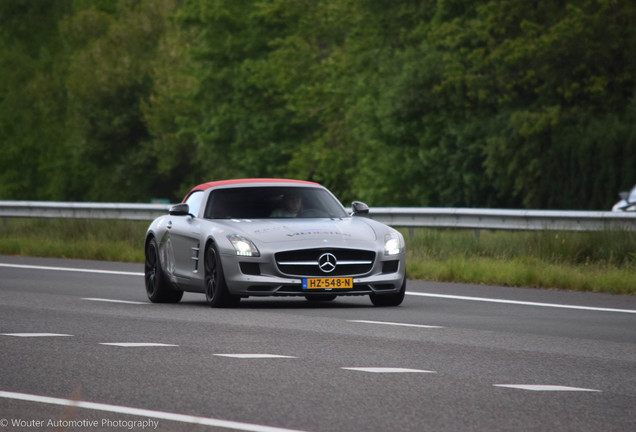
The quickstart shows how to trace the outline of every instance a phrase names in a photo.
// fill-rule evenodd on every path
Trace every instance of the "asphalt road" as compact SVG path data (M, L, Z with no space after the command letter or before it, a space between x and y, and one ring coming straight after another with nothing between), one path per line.
M208 308L202 295L185 295L180 305L151 305L144 296L142 265L0 256L0 430L129 431L287 431L636 431L636 297L409 281L404 305L394 308L374 308L367 297L348 297L325 304L313 304L297 298L247 299L238 308L226 310Z

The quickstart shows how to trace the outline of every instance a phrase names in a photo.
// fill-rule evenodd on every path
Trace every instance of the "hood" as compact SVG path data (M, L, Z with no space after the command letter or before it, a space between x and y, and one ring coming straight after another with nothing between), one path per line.
M313 240L331 244L346 243L350 241L375 241L377 237L375 232L369 224L362 218L347 218L345 219L296 219L284 220L280 219L272 220L240 220L232 221L233 228L240 230L253 241L257 242L266 243Z

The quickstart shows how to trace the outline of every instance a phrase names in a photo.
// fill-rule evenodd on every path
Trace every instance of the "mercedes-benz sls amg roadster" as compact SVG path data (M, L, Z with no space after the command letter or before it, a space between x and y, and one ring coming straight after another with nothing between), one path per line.
M145 238L145 285L148 297L152 302L175 303L180 301L184 291L205 294L208 304L213 307L236 306L242 298L254 296L303 296L312 301L330 301L339 296L368 295L374 306L397 306L403 302L406 286L404 237L394 229L364 216L370 211L364 203L354 201L349 212L331 192L317 183L282 179L240 179L204 183L193 188L181 203L171 207L168 214L152 221Z

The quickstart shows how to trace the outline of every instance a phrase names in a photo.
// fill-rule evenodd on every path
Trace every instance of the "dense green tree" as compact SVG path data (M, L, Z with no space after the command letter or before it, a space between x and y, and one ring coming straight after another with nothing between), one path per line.
M7 0L0 3L0 199L64 199L60 192L66 184L64 166L68 156L65 147L60 144L64 137L65 95L63 90L64 62L60 58L64 51L57 29L58 22L70 11L70 2L65 1L49 2L34 2L27 0Z
M553 208L608 208L616 191L625 182L624 176L636 178L634 154L634 123L627 120L634 100L636 64L629 54L635 47L636 35L628 24L635 18L636 8L631 2L596 0L561 2L528 2L520 0L503 2L493 1L479 7L475 18L457 19L442 24L433 35L438 43L443 43L449 50L446 70L439 88L441 93L454 95L485 123L485 173L497 190L500 202L506 203L505 197L515 197L524 207Z
M284 176L288 174L288 163L301 147L311 139L312 130L318 127L298 119L296 112L298 108L291 102L298 85L304 82L299 75L312 65L312 44L295 34L302 25L298 20L306 17L307 10L299 2L283 1L260 3L249 1L223 1L213 2L193 0L185 3L179 14L179 21L184 28L192 33L196 42L192 49L192 73L198 84L196 91L191 94L191 103L197 113L181 121L181 132L193 137L196 148L194 156L199 164L198 171L210 179L250 176Z
M282 176L321 181L346 201L360 198L372 205L505 207L606 209L614 202L616 192L636 182L636 61L630 54L636 49L636 6L627 0L410 0L398 2L385 0L60 0L45 2L4 0L0 10L0 199L31 199L145 201L157 196L177 200L195 183L222 178Z
M168 16L176 9L173 0L147 1L120 0L115 10L103 10L93 6L78 10L61 24L62 32L73 52L66 81L68 100L67 128L69 145L73 152L73 171L76 175L74 195L93 200L147 200L149 194L156 197L167 185L156 172L157 159L142 109L144 101L148 99L153 89L153 67L160 41L166 30Z

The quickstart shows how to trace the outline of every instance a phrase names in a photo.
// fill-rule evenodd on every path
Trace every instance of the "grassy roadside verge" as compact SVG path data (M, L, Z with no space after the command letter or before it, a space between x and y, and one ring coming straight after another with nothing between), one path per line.
M410 277L438 281L561 289L622 294L636 294L636 233L612 231L598 232L559 232L549 231L531 232L481 231L478 237L470 230L444 230L418 229L404 235L407 240L407 265Z
M8 218L0 220L0 254L9 255L68 258L111 261L130 262L143 262L144 258L143 244L145 232L150 222L106 220L72 219L34 219Z
M636 295L636 232L600 232L590 233L568 232L523 232L481 231L477 238L471 230L416 229L404 232L407 243L407 270L410 278L437 281L563 289ZM143 262L143 237L149 222L104 220L22 219L7 218L0 221L0 254L30 256L90 259L129 262Z

